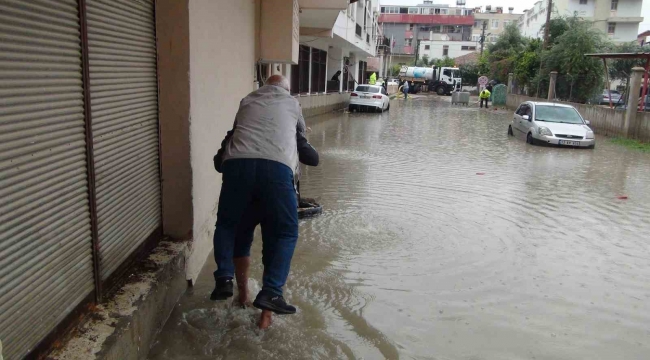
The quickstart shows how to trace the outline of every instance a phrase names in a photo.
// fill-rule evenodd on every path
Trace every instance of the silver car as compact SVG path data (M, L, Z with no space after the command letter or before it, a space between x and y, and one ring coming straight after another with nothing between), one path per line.
M591 122L584 120L575 108L569 105L541 102L533 102L529 101L521 104L514 114L512 123L509 125L508 134L512 136L517 136L525 139L530 144L546 144L563 146L595 148L595 136L593 131L589 126Z
M602 105L609 105L610 103L610 92L611 94L611 102L614 106L615 105L622 103L622 96L619 91L614 90L610 90L609 92L606 88L602 93L600 103Z

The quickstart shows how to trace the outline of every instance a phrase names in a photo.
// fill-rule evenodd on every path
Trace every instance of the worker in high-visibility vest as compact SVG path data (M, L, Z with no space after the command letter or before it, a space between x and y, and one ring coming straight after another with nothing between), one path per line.
M369 80L369 84L371 85L375 85L376 83L377 77L376 73L373 72L370 77Z
M485 107L488 108L489 108L488 102L491 95L491 93L487 88L483 90L482 90L480 94L479 95L480 101L480 105L481 109L483 106L484 101L485 103Z

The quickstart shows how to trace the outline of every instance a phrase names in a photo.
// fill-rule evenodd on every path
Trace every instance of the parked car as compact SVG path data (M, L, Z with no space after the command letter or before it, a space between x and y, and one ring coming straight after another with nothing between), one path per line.
M350 99L349 110L351 112L355 110L361 111L364 110L371 110L383 112L385 110L389 110L390 106L390 100L385 89L381 86L375 85L369 85L363 84L356 87L355 91L351 93Z
M600 101L601 106L602 105L609 105L610 103L610 91L611 91L611 103L614 105L620 104L622 101L622 96L619 92L615 90L610 90L609 92L606 88L602 93Z
M573 107L569 105L543 102L533 102L529 101L521 104L513 115L513 119L508 128L508 135L525 138L527 143L532 144L548 144L552 145L595 148L595 136L593 130L589 127L590 123L588 120L584 120L577 110Z
M650 96L646 95L645 100L644 106L642 111L650 111ZM618 110L626 110L627 108L627 104L624 104L622 100L621 103L615 106L615 109ZM639 97L639 100L636 106L637 108L639 107L640 99Z

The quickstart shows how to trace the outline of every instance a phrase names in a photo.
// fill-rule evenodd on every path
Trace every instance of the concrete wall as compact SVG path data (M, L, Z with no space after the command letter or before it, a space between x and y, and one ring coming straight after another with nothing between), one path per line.
M627 42L634 41L637 37L638 33L639 23L616 23L616 26L614 35L609 37L611 41L620 42Z
M256 9L259 4L254 0L225 1L203 0L191 0L189 5L190 61L190 94L191 98L190 127L192 177L192 192L194 215L192 251L187 266L187 278L195 281L211 249L220 187L220 176L213 168L212 161L227 130L231 129L240 100L253 90L253 73L256 55Z
M641 12L642 12L642 0L619 0L617 10L615 11L610 11L610 16L623 17L638 17L642 16Z
M161 153L163 224L164 234L177 239L187 239L191 237L193 222L192 197L192 172L190 164L190 127L189 114L190 108L189 57L189 27L188 0L157 0L156 5L156 28L158 57L159 113Z
M325 94L301 96L297 98L301 106L304 118L318 115L345 108L349 105L349 93L331 93L329 94Z
M562 102L557 102L574 106L583 117L585 119L590 121L592 129L599 135L612 136L624 136L623 130L625 111L620 110L616 110L601 106ZM636 123L631 126L632 130L631 138L637 139L643 141L650 142L650 113L637 112ZM529 101L545 101L547 100L520 95L508 94L507 99L507 108L516 109L522 102Z
M427 55L431 59L438 59L443 58L444 46L448 46L448 57L453 58L465 55L480 49L480 44L472 41L424 41L420 43L420 57ZM471 50L462 50L462 46L473 47L475 48ZM425 50L427 46L429 46L429 50Z

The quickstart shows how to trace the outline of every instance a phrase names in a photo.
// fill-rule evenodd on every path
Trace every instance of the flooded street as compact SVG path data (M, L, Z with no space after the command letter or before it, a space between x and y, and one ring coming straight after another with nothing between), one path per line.
M650 155L615 145L600 136L595 150L561 149L531 146L505 134L513 113L457 107L423 97L406 101L393 99L390 111L383 114L331 114L309 119L309 140L320 152L321 166L304 170L301 188L304 196L317 198L324 208L323 215L300 221L300 235L285 293L288 302L299 307L296 315L274 318L274 325L267 331L256 330L260 310L239 308L208 300L213 285L214 260L211 255L197 284L181 298L149 356L153 359L649 359L650 349ZM255 295L261 285L261 237L258 228L254 244L251 288Z

